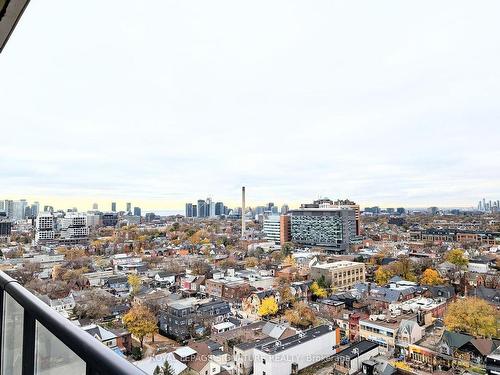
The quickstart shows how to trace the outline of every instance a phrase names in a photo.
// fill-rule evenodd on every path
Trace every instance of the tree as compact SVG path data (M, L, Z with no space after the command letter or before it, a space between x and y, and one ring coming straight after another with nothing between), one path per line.
M391 272L389 270L382 266L380 266L375 272L375 282L379 285L383 285L387 284L392 276Z
M318 286L325 289L328 288L328 285L326 281L326 277L322 274L316 281Z
M111 307L118 303L117 299L108 292L98 289L91 289L82 293L82 300L76 303L74 310L74 314L80 318L96 319L98 320L107 317L111 315Z
M194 275L207 275L210 271L210 266L205 262L201 260L197 260L191 264L191 269Z
M255 257L247 257L245 260L245 267L248 268L252 268L258 265L259 264L259 260Z
M278 251L275 251L271 253L271 259L275 262L280 262L283 258L283 257L282 253Z
M25 285L38 278L37 276L41 271L40 263L34 262L24 262L20 268L15 270L16 271L9 272L9 275L23 285Z
M174 369L172 368L167 360L166 359L162 368L163 374L164 375L175 375Z
M445 254L445 260L451 263L460 268L465 267L468 263L468 259L465 257L464 252L460 249L454 249L449 251L449 252Z
M424 271L420 280L420 284L425 285L439 285L443 284L443 279L442 279L437 271L429 268Z
M306 303L302 302L298 302L293 305L293 308L286 311L285 316L286 320L292 324L299 327L306 328L315 324L316 322L316 314Z
M138 304L135 304L130 310L123 318L123 321L126 327L130 332L134 336L140 341L141 350L143 346L143 341L145 336L150 334L152 335L152 339L154 342L154 334L158 332L157 322L155 317L153 313L146 307Z
M408 281L416 281L417 279L413 271L414 265L412 261L406 256L401 256L398 261L394 262L387 266L392 276L390 277L397 275Z
M285 257L291 255L292 251L294 248L293 244L290 242L285 242L281 247L281 254Z
M293 256L289 255L283 259L283 264L287 265L285 266L295 267L297 264L297 262Z
M313 295L314 296L318 298L325 298L329 295L328 294L327 290L319 286L318 282L313 282L310 287L310 290Z
M128 277L128 282L130 286L132 289L132 293L133 295L137 294L140 290L142 282L140 277L139 276L134 274L130 274Z
M278 280L279 284L277 288L277 291L280 297L280 304L284 304L288 306L291 303L295 301L295 297L292 293L291 288L286 279L280 279Z
M491 337L497 335L497 321L500 317L500 313L492 306L488 304L485 300L475 297L467 297L469 298L460 299L450 304L444 318L444 323L447 329L454 331L466 332L474 336Z
M274 297L270 296L263 299L258 309L258 315L262 317L276 314L278 310L278 305Z
M170 365L167 360L165 360L164 364L161 368L158 366L156 366L155 371L154 369L153 375L175 375L175 373L173 369Z

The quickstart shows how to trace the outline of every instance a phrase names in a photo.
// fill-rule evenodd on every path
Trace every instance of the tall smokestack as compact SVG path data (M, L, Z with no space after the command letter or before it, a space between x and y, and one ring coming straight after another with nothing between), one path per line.
M241 231L241 236L244 237L245 231L246 230L245 225L245 188L243 185L242 190L242 214Z

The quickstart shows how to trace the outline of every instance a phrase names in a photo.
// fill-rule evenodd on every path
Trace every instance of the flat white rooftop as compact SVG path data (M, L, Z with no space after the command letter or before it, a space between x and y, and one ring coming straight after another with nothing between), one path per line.
M355 266L361 266L364 264L362 263L347 261L337 261L339 262L327 263L321 264L313 266L313 268L330 269L341 268Z

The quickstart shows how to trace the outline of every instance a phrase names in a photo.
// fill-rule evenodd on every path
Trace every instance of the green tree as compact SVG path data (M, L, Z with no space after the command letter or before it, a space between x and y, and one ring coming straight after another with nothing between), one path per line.
M328 288L328 283L327 285L326 279L324 275L321 275L316 281L318 286L324 289Z
M163 370L163 375L175 375L174 369L171 367L167 360L165 360L162 370Z
M284 257L290 256L294 248L293 244L290 242L285 242L281 247L281 252Z

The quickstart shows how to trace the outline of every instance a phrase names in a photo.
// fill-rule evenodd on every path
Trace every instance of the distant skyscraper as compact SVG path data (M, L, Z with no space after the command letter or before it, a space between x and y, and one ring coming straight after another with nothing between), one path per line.
M7 217L12 218L13 216L13 201L11 200L5 200L4 203L4 211L6 212L7 216Z
M281 214L283 215L287 214L289 210L289 206L287 204L283 204L281 208Z
M131 207L132 209L131 202L127 202L126 205L126 210L127 214L129 212L131 212Z
M220 216L225 214L224 211L224 206L223 202L218 202L216 203L215 204L215 214L216 216Z
M20 220L24 219L25 215L25 210L27 206L27 203L25 199L21 199L21 200L13 202L13 214L12 218L15 220Z
M134 213L133 211L134 216L139 216L140 218L141 214L141 208L139 207L134 207Z
M185 217L188 218L189 218L193 217L193 204L191 203L186 203L185 208Z
M207 216L206 202L203 200L198 200L197 203L198 211L198 215L197 215L199 218L203 218Z
M197 205L194 205L193 203L192 210L192 217L198 217L198 214Z
M34 217L38 216L39 210L40 205L38 201L35 201L31 206L31 210L33 218Z
M116 202L112 202L111 205L111 210L112 212L116 212Z
M212 198L207 198L206 203L206 211L207 211L205 216L210 217L215 217L215 202L213 202Z
M98 210L98 203L93 203L93 210Z

